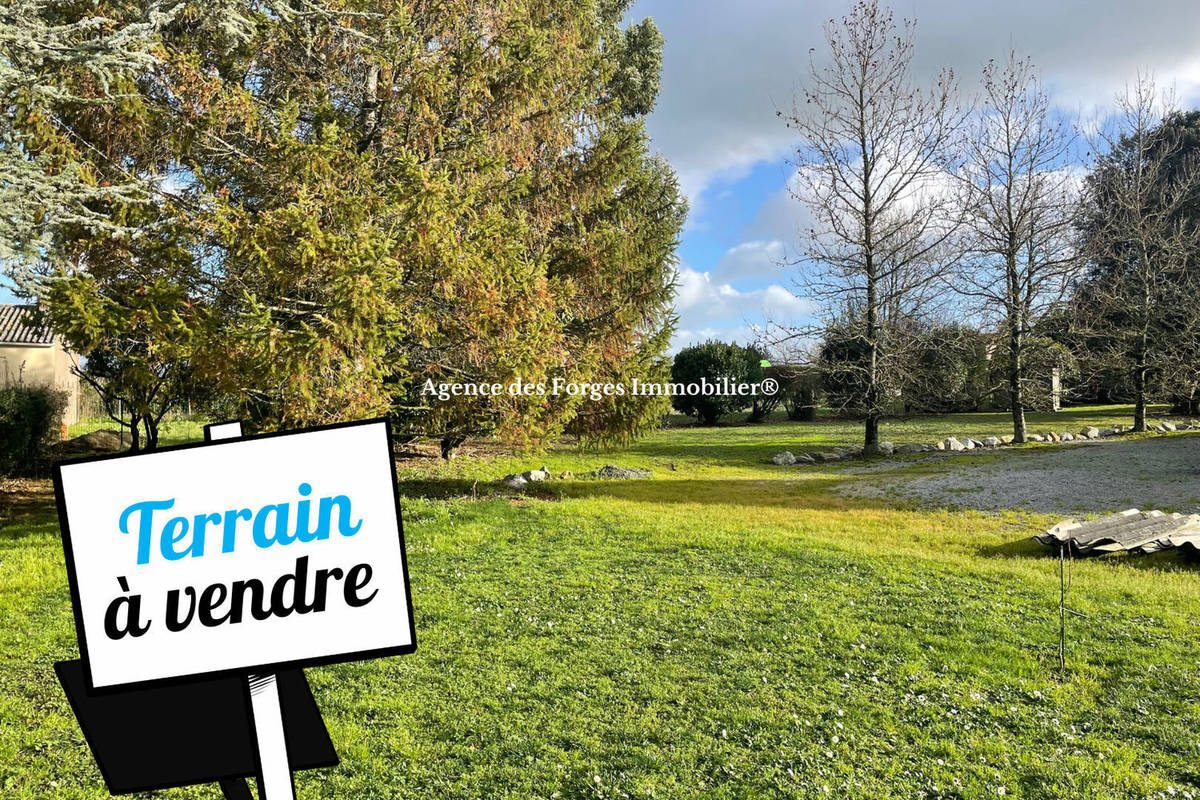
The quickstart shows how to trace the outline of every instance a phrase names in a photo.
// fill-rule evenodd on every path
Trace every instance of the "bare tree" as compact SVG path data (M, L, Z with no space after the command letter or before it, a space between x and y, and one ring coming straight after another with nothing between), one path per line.
M795 100L791 114L780 114L800 136L796 198L810 206L819 229L810 230L799 283L805 294L821 302L829 318L821 331L790 329L790 336L837 335L844 338L839 348L854 357L839 363L853 372L857 405L865 417L864 443L868 451L878 443L880 420L894 399L890 390L903 366L896 337L888 334L892 322L916 315L951 258L947 248L956 225L948 186L947 155L963 119L953 100L953 75L945 70L929 88L917 88L911 75L914 23L905 21L898 29L891 12L874 0L860 0L847 16L824 26L831 59L827 66L812 65L809 84Z
M1026 442L1024 387L1031 378L1023 353L1034 321L1064 294L1069 277L1077 265L1075 239L1078 216L1078 185L1068 166L1075 134L1071 124L1052 115L1048 98L1031 63L1011 53L1006 63L989 62L983 71L981 100L970 123L964 147L964 162L957 174L964 214L967 256L954 274L953 287L972 301L982 301L984 317L996 315L1003 335L1007 386L1012 414L1014 443Z
M1129 375L1134 399L1134 431L1145 431L1147 405L1155 386L1167 386L1175 374L1188 370L1189 332L1195 332L1199 319L1190 285L1196 281L1190 269L1200 251L1195 220L1183 210L1200 189L1200 168L1194 155L1181 152L1182 142L1172 121L1176 118L1170 97L1161 94L1151 79L1142 77L1119 99L1116 124L1100 129L1095 142L1096 164L1087 182L1085 234L1091 271L1078 296L1091 340L1098 341Z

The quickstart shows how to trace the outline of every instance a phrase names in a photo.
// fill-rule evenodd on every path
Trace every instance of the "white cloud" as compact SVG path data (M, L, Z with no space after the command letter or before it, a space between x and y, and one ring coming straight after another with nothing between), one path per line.
M675 306L680 322L671 346L673 350L709 338L719 338L747 343L753 340L758 326L769 320L775 322L795 322L812 314L815 306L808 300L797 296L779 284L772 284L762 289L739 291L728 284L714 281L711 275L685 267L678 269Z
M734 183L761 163L779 163L792 154L796 138L775 113L790 110L795 89L807 79L811 47L818 61L825 54L823 23L848 12L852 0L764 0L730 3L725 0L638 0L627 18L653 17L666 37L662 92L648 124L654 147L672 163L692 204L689 229L704 227L705 190L717 183ZM1154 0L1137 4L1122 0L1007 0L1003 4L954 0L909 0L895 4L898 16L918 19L914 79L927 82L943 65L954 68L965 95L973 94L987 59L1004 57L1010 49L1029 56L1041 72L1057 109L1088 119L1113 108L1113 97L1141 72L1153 72L1161 87L1174 89L1181 106L1200 102L1200 58L1196 54L1196 33L1200 28L1200 4L1192 0ZM796 260L814 218L785 188L767 198L741 236L741 243L726 252L708 275L687 267L680 268L677 307L681 319L674 347L709 337L751 342L763 321L792 321L812 314L812 304L786 290L791 275L777 264ZM747 278L767 288L737 290Z
M662 93L648 125L655 146L675 165L685 191L694 202L716 180L734 179L755 164L780 159L791 151L794 137L774 112L790 108L794 90L807 76L810 47L819 59L825 51L822 23L847 12L850 0L769 0L735 3L724 0L639 0L628 15L629 20L652 16L666 37ZM973 91L987 58L1002 58L1011 49L1030 56L1040 70L1058 108L1088 113L1097 106L1111 107L1113 97L1140 69L1154 72L1162 86L1175 88L1181 103L1197 100L1200 89L1200 59L1196 55L1196 33L1200 28L1200 4L1192 0L1159 0L1134 4L1126 0L1008 0L1003 3L963 2L959 0L910 0L896 5L897 15L918 19L915 75L928 78L941 66L953 66L964 89Z
M777 239L748 241L744 242L728 250L708 274L710 281L716 284L732 283L741 279L760 277L780 277L784 275L784 268L787 256L784 242Z
M669 350L672 355L687 346L711 340L716 340L726 342L734 342L744 345L752 344L757 340L758 330L752 326L736 326L734 327L710 327L694 329L677 329Z

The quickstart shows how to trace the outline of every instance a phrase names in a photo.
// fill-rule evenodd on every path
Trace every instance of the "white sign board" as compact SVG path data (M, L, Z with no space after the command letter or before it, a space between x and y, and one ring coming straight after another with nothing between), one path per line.
M348 661L412 652L415 639L389 432L386 421L379 420L172 448L150 453L85 459L58 465L54 476L81 653L91 689L201 676Z

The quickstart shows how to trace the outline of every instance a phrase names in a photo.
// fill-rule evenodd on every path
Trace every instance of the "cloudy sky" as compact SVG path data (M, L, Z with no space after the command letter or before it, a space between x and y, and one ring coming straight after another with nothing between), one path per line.
M794 92L808 75L810 47L824 52L822 23L849 10L851 0L742 0L637 0L628 19L653 18L666 38L662 92L648 124L654 147L674 165L693 208L681 241L677 309L681 321L673 347L712 337L749 341L753 326L767 319L802 321L810 306L795 295L794 274L779 264L797 254L804 210L786 191L793 137L774 112L790 108ZM964 91L973 91L986 60L1014 50L1033 59L1060 110L1095 120L1139 70L1152 73L1161 86L1174 89L1179 105L1200 106L1200 3L1195 0L1005 0L910 0L893 4L897 17L917 19L916 73L931 77L941 65L953 68Z

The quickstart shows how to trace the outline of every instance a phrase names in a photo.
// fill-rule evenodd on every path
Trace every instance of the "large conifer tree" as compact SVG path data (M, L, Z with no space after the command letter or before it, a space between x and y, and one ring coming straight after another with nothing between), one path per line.
M668 330L674 244L684 213L670 169L650 156L640 121L657 93L661 41L651 22L621 29L624 2L337 2L321 6L229 2L185 5L161 27L159 63L138 75L133 98L111 107L65 106L57 110L97 149L96 162L137 166L160 192L140 225L136 247L73 231L68 263L46 295L62 328L87 318L79 343L93 347L120 336L132 316L142 322L146 311L128 299L130 276L153 275L159 280L153 317L170 348L154 343L265 425L298 425L391 411L414 432L442 437L449 451L465 435L491 431L536 441L566 429L595 438L615 438L644 429L663 409L644 401L588 405L577 396L432 399L419 391L426 380L472 382L616 380L660 375Z

